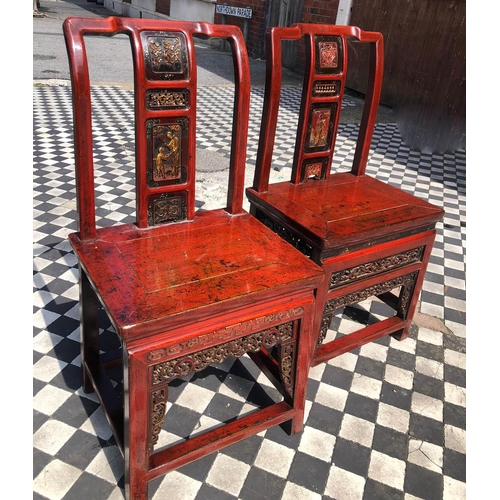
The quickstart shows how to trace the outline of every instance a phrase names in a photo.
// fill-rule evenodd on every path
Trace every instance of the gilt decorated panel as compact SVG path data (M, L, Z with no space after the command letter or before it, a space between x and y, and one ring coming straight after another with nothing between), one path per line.
M308 123L306 133L306 141L304 149L306 153L320 151L328 151L331 146L334 127L336 119L337 102L331 102L329 103L316 103L312 105L309 114Z
M315 72L318 74L340 74L343 70L343 49L342 38L337 36L317 36L315 39L315 49L316 53L315 64Z
M185 80L189 78L189 72L187 50L186 42L184 34L177 32L143 32L141 35L145 62L146 78L150 80Z
M148 209L147 213L148 217L148 225L152 226L164 223L169 223L182 221L187 219L187 193L183 191L182 192L170 193L162 193L162 194L149 197L148 202Z
M161 119L148 120L146 124L146 132L148 148L148 157L147 180L148 186L155 187L166 185L186 183L187 179L187 131L190 121L186 118L163 118Z

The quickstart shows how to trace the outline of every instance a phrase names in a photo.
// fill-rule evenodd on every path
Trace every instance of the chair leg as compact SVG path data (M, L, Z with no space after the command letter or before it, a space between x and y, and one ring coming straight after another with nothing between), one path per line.
M99 302L95 293L84 270L80 267L79 271L80 279L80 319L81 341L82 386L85 393L90 393L95 391L87 371L87 365L92 365L92 362L99 360L99 337L98 312Z
M398 301L397 312L399 316L405 319L405 323L403 328L393 333L392 337L399 341L402 341L408 338L413 319L415 313L420 292L423 285L423 280L425 273L425 266L416 275L413 283L409 282L405 285L401 287L401 289Z
M128 354L125 345L123 349L124 369L124 411L125 467L125 496L127 500L148 500L148 483L147 476L149 468L149 457L153 431L151 427L149 411L150 407L150 393L148 389L148 367Z
M305 406L309 372L316 346L314 331L314 325L315 307L313 306L303 317L300 328L300 335L298 331L299 327L298 323L294 325L297 333L297 341L295 355L293 361L295 365L294 396L294 406L298 411L297 415L290 422L289 434L295 434L302 430L304 423Z
M391 334L391 336L395 339L399 341L403 341L404 340L408 337L411 325L411 322L412 321L408 322L404 328L397 331Z

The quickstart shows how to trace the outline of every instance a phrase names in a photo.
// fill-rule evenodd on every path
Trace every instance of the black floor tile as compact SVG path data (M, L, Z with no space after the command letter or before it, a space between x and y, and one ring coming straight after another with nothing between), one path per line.
M384 382L383 381L382 388L380 397L380 401L392 406L405 410L410 410L411 406L411 392L408 390L395 385Z
M378 400L370 398L351 392L348 396L344 410L347 413L358 417L373 423L376 422L379 404Z
M54 458L52 456L34 447L33 452L33 478L36 478L43 470Z
M443 423L446 425L451 425L458 428L466 430L466 408L450 403L446 402L445 401L443 409Z
M217 488L211 486L207 484L203 484L200 489L198 493L196 498L203 500L237 500L238 497L232 495Z
M414 371L415 367L415 358L412 354L396 349L389 348L388 351L386 362L388 365L392 365L402 369L410 371Z
M444 360L444 353L442 347L432 344L425 342L421 341L417 343L416 350L416 355L422 357L442 363Z
M68 440L62 448L58 452L55 457L56 458L81 470L85 470L102 448L102 446L97 437L93 435L78 429Z
M110 495L114 488L110 483L94 475L83 472L82 474L68 492L65 496L74 500L88 500L91 498L97 499L106 498Z
M440 400L444 400L444 384L442 380L428 376L418 372L414 373L413 386L413 391L420 393L432 398Z
M403 461L407 460L408 452L408 435L387 427L376 425L375 427L372 445L372 448L384 454Z
M387 485L381 483L368 478L365 487L363 498L365 500L404 500L405 496L403 491L400 491Z
M357 362L355 371L359 374L364 375L377 380L383 380L385 372L385 364L379 361L364 357L360 356Z
M444 429L442 423L438 421L418 414L413 413L410 415L409 434L412 439L429 442L438 446L443 446L444 442Z
M252 465L259 451L262 444L263 438L257 435L249 437L230 446L224 449L221 453L222 453L247 464Z
M450 449L444 448L443 453L443 474L459 481L466 483L466 455L455 451Z
M178 473L184 474L192 478L201 482L204 482L217 456L216 452L208 455L186 465L178 469Z
M76 394L72 394L51 416L59 421L76 428L81 427L86 420L99 408L99 404L85 397L81 397Z
M340 430L343 416L343 413L337 410L325 406L318 403L314 404L309 412L306 424L309 426L333 435L338 435Z
M304 487L311 491L321 494L324 490L327 482L330 468L330 464L299 451L295 455L295 456L288 475L287 480Z
M349 390L351 386L354 374L351 372L335 366L330 365L326 365L323 374L322 378L322 382L341 389Z
M204 412L204 414L221 422L228 422L236 418L244 405L244 403L233 398L220 394L215 394Z
M437 473L410 463L407 465L405 479L405 491L415 496L424 500L443 500L443 476Z
M452 365L444 365L444 381L451 384L461 387L466 388L466 370Z
M370 449L353 442L341 438L337 438L332 460L332 464L336 467L347 470L363 477L367 476L371 453Z
M284 489L286 485L286 480L282 478L261 469L257 467L253 467L250 471L244 484L239 496L241 500L266 500L276 498L281 498Z

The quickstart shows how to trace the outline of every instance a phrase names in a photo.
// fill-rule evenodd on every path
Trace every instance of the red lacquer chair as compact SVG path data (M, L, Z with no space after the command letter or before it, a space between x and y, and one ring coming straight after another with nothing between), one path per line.
M299 252L291 250L283 240L242 209L250 91L248 58L240 29L231 26L111 17L107 19L66 19L64 27L72 78L78 222L78 231L68 237L79 262L83 385L85 392L96 391L125 460L126 498L146 499L148 481L203 456L274 425L283 424L291 434L302 429L308 368L312 354L311 332L315 291L323 277L323 270ZM130 36L135 71L136 181L136 222L96 228L90 85L84 35L112 35L120 32ZM154 450L165 416L170 382L247 352L282 393L282 400L162 450ZM235 101L227 208L195 212L195 184L196 64L193 40L194 36L226 38L232 46L235 72ZM124 393L123 402L115 393L106 371L118 361L104 361L100 353L98 310L101 304L120 340Z
M383 38L380 33L363 31L356 27L313 24L298 24L287 28L271 28L266 35L267 76L258 154L253 187L246 190L252 214L317 263L323 266L326 275L316 300L315 325L317 344L312 364L316 365L389 333L401 340L408 336L435 237L435 225L444 216L442 209L365 174L379 103L383 73ZM283 40L299 40L303 38L306 56L303 89L291 177L290 181L270 184L269 177L273 153L280 96ZM369 61L366 97L351 172L330 172L345 88L348 65L348 39L357 44L364 43L369 47ZM345 306L352 306L375 296L392 307L393 315L348 334L331 339L328 329L335 311Z

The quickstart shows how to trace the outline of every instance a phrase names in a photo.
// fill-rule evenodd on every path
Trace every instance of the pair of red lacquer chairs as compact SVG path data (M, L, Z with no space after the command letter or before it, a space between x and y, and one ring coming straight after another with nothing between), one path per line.
M303 24L269 30L266 37L267 75L258 155L253 187L246 189L251 214L243 210L244 181L250 98L250 73L243 33L234 26L111 17L107 19L66 19L64 28L72 79L78 221L78 231L69 237L79 263L83 389L96 392L125 459L125 496L135 500L147 498L148 481L221 448L278 424L291 434L302 430L309 368L388 333L400 339L407 337L442 210L365 174L380 94L383 70L383 35L353 27ZM90 82L84 36L124 33L130 37L134 63L136 194L136 223L96 228ZM167 448L155 449L167 408L169 383L246 353L274 384L283 397L277 402ZM231 46L236 77L227 207L195 212L196 132L196 63L193 37L227 39ZM304 39L306 53L305 74L291 181L268 184L278 115L281 81L281 41ZM330 173L346 79L348 38L370 45L369 82L351 173ZM395 315L330 342L325 336L336 309L363 301L373 296L392 306ZM122 345L117 360L100 354L98 308L104 308ZM120 362L123 368L123 400L116 395L106 370Z

